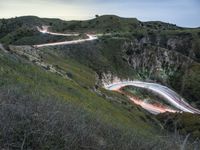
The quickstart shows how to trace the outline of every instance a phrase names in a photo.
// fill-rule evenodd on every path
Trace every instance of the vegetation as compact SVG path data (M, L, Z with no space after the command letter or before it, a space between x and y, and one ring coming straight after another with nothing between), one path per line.
M161 114L156 117L162 122L163 126L171 132L175 132L174 131L178 132L183 135L189 135L194 139L199 139L200 137L200 133L199 126L200 124L199 115L191 114L187 113L179 114L169 114L165 113L167 114Z
M80 85L73 81L67 80L57 75L50 73L31 64L24 59L12 54L5 54L1 52L0 59L1 59L0 86L3 95L9 96L7 97L1 97L1 110L8 105L7 109L11 109L10 106L9 101L18 103L19 101L20 105L16 105L17 109L21 110L21 106L25 107L26 102L30 101L30 108L32 103L37 106L44 100L44 104L40 104L45 107L46 101L50 99L55 101L59 100L62 102L59 106L64 103L69 103L78 109L79 107L87 112L96 118L104 124L108 124L111 126L119 126L127 128L133 127L134 128L136 127L140 134L150 135L155 130L147 124L147 123L140 119L140 116L147 116L141 111L137 110L137 108L130 105L122 105L120 101L125 98L117 96L118 101L109 100L104 97L100 96L86 87L85 87L83 83ZM83 76L89 72L84 73L78 68L82 68L80 64L75 63L71 65L67 68L68 72L72 72L74 69L73 76L79 79L80 75L80 71ZM14 126L16 125L16 130L21 130L25 129L23 125L18 127L17 122ZM25 119L20 117L19 119L16 115L16 119L21 121L20 125ZM2 111L0 115L6 116L6 111ZM132 113L133 110L138 115L136 118ZM84 84L91 84L86 79ZM88 78L86 77L82 77L80 81ZM58 124L64 122L63 121L67 122L67 120L62 120ZM51 110L53 105L48 108L47 110ZM95 82L93 77L89 80ZM11 120L12 120L14 116L10 114ZM55 111L52 110L52 114L56 113L56 109ZM30 110L29 109L28 104L26 111ZM12 114L16 112L13 108ZM27 112L28 114L33 115L31 112ZM41 107L41 111L46 110ZM147 118L147 122L151 123ZM3 135L7 135L8 131ZM22 132L22 140L24 136ZM6 137L2 137L1 141ZM64 112L57 115L64 114ZM8 104L4 103L8 101ZM82 112L81 115L85 115ZM18 135L16 131L15 134Z
M199 29L185 29L170 24L159 22L141 22L136 19L121 18L117 16L108 15L104 16L98 16L94 19L86 21L64 21L57 19L49 19L30 16L0 20L0 42L4 44L6 49L11 50L6 53L0 50L0 148L3 149L167 149L198 149L199 142L193 142L194 138L199 137L198 116L191 116L186 114L180 115L175 114L174 116L170 114L172 122L178 120L180 125L177 129L182 135L166 131L163 119L168 117L162 115L157 117L151 116L148 112L133 104L123 95L107 91L101 88L99 83L104 73L110 73L123 79L127 78L132 79L154 80L172 87L191 102L196 107L200 107L199 98L200 79L199 64ZM15 45L31 45L49 42L68 40L75 39L71 37L65 38L58 36L43 35L37 32L36 26L49 25L52 31L63 32L67 32L112 33L102 36L96 41L83 43L74 45L50 47L35 49L33 47L30 49L32 53L37 53L40 61L45 63L48 67L41 67L35 61L30 62L27 55L19 55L20 47L13 52L9 47L10 44ZM138 90L134 90L134 94L140 98L153 97L145 91ZM50 73L51 66L63 74ZM154 71L159 63L161 68L158 72ZM188 132L192 134L193 139L187 139ZM167 120L167 124L171 127L171 122ZM168 58L163 57L167 52ZM137 62L132 61L136 58ZM153 98L158 99L154 95Z
M102 122L100 119L96 118L81 108L72 106L71 104L50 98L41 98L34 99L35 95L20 95L16 86L15 89L9 91L9 96L6 89L1 90L0 97L1 98L0 105L0 143L0 148L3 149L86 149L122 149L126 150L135 148L138 149L176 149L181 148L183 139L178 136L164 138L165 140L157 138L146 138L138 133L132 128L127 129L122 126L115 126ZM188 144L184 148L186 149L195 148L198 143L193 144Z

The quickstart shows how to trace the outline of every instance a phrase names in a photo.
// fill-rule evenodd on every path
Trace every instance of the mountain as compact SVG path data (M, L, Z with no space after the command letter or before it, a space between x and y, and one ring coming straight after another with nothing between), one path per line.
M110 83L114 78L146 81L159 83L169 87L185 98L193 106L200 109L199 91L200 85L200 28L191 29L179 27L175 25L157 21L153 22L142 22L134 18L123 18L112 15L106 15L104 16L98 16L94 19L85 21L65 21L58 19L39 18L34 16L27 16L0 20L0 123L0 148L5 149L134 149L178 149L182 146L186 149L191 149L195 148L193 141L199 137L198 119L199 115L183 113L153 115L142 108L136 105L127 98L125 94L111 92L103 88L103 83ZM52 42L70 41L85 38L85 33L101 35L97 40L67 45L53 46L38 48L34 45ZM36 27L49 26L49 31L63 33L79 33L78 37L66 37L39 33ZM145 99L163 99L159 98L148 91L140 91L137 89L133 89L136 96ZM191 134L190 138L185 146L183 143L189 133ZM178 120L181 124L178 129L175 124ZM175 134L180 131L180 135Z

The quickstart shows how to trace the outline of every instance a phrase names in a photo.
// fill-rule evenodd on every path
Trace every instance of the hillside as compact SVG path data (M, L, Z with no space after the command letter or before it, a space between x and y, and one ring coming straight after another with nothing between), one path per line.
M162 114L155 116L129 100L124 94L108 91L103 88L103 81L110 82L111 78L129 79L155 82L169 87L174 90L182 96L193 106L200 109L200 94L199 90L200 86L200 29L190 29L178 27L176 25L160 22L142 22L134 18L123 18L111 15L105 15L86 21L65 21L57 19L49 19L30 16L7 19L0 20L0 64L0 148L5 149L134 149L178 149L181 147L189 130L185 121L181 114L176 114L181 117L172 116L172 120L176 121L178 117L183 123L186 130L181 130L180 135L171 130L174 126L169 130L164 123L167 119L166 114ZM102 34L97 40L68 45L45 47L38 48L32 45L46 43L76 40L85 37L84 33L98 34ZM62 33L80 33L79 37L71 37L55 36L41 33L37 30L37 26L41 27L44 25L49 26L50 31ZM194 139L199 137L198 129L195 124L193 135L191 136L185 149L192 149L199 145L199 143L193 144ZM139 91L135 90L135 95L143 99L145 94L150 97L148 91ZM188 116L183 113L188 118L192 120L197 118Z

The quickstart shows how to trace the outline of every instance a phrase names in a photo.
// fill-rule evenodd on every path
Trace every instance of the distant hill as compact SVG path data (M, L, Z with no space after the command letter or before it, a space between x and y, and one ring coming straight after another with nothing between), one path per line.
M138 20L135 18L123 18L113 15L103 15L105 16L100 16L94 19L93 19L86 21L66 21L58 19L53 19L41 18L34 16L27 16L19 17L8 19L0 19L0 37L1 37L11 32L21 28L35 28L35 26L49 25L53 29L57 31L66 31L64 30L77 31L81 30L84 31L105 32L117 32L124 31L128 32L133 30L142 29L147 29L145 28L152 29L171 30L175 29L179 29L181 28L171 24L160 22L142 22Z
M58 19L41 18L34 16L27 16L19 17L8 19L0 19L0 42L8 44L13 44L17 45L26 44L30 45L34 43L42 43L52 41L60 41L64 38L60 37L47 37L40 35L36 28L38 26L46 25L50 26L52 31L61 32L75 32L86 33L84 32L93 33L114 33L116 34L121 33L140 32L147 32L159 30L159 31L170 30L176 30L181 28L174 25L160 22L142 22L134 18L123 18L113 15L103 15L105 16L100 16L90 20L84 21L66 21Z

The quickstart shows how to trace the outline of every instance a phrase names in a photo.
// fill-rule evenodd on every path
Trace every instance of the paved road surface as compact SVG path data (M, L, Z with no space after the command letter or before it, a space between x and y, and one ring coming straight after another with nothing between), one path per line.
M32 45L37 48L49 46L53 46L64 45L75 44L82 43L84 42L97 40L99 38L96 35L86 34L88 38L84 39L75 40L71 41L66 41L60 42L48 43L36 45ZM61 36L77 36L80 34L69 34L57 33L48 31L48 27L47 26L43 26L42 29L38 27L37 26L38 31L44 34L58 35Z
M168 102L173 106L182 111L191 113L195 113L200 114L200 110L196 109L187 103L182 97L172 90L167 87L154 83L150 83L139 81L124 81L120 82L116 82L105 86L106 89L116 91L126 86L132 86L141 88L150 90L151 91L155 93L160 95L161 96ZM153 109L152 111L154 111Z

